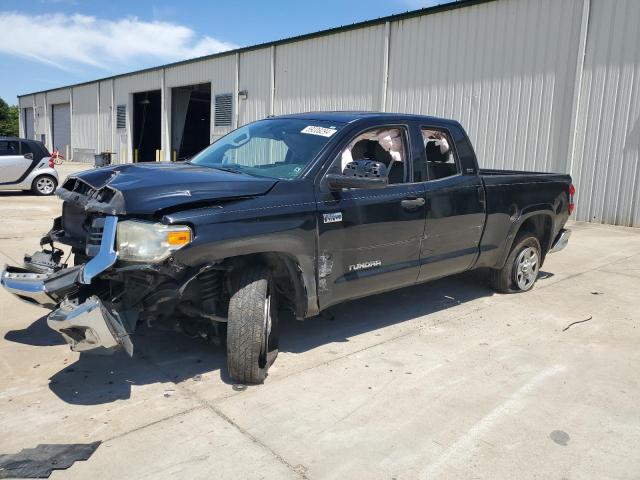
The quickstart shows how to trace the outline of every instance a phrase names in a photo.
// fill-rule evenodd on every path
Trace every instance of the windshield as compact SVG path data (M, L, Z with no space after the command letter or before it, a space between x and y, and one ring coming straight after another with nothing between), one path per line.
M311 162L330 139L344 125L340 123L305 119L291 119L282 118L262 120L239 128L209 146L191 159L189 163L267 177L282 179L296 179L307 165Z

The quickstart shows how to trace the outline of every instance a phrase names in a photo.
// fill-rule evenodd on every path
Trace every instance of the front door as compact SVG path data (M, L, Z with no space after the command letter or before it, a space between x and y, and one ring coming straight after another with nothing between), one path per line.
M360 133L347 142L328 171L332 173L341 172L349 161L367 159L381 162L388 166L389 185L381 189L344 189L340 191L330 191L321 183L318 195L318 214L319 234L318 257L318 295L321 308L346 300L415 283L419 270L419 255L421 238L424 230L425 214L422 185L409 182L410 151L408 131L406 126L380 126Z
M485 219L484 189L473 159L465 157L467 149L458 143L467 141L465 136L447 129L431 128L421 128L422 138L425 146L426 176L427 180L424 184L426 207L426 217L424 237L420 257L421 266L419 281L429 280L464 271L472 266L479 252L479 245L483 230Z

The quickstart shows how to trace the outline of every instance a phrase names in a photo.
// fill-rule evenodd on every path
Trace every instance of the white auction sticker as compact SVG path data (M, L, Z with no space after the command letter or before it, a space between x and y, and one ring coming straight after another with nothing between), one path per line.
M328 128L316 126L306 126L301 132L301 133L317 135L326 137L330 137L335 134L337 130L332 128Z

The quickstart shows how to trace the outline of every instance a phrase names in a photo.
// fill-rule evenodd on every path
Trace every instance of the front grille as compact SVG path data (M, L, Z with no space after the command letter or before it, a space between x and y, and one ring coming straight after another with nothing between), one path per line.
M87 256L92 257L98 253L102 239L104 228L104 217L97 217L99 218L94 218L88 230L88 233L86 239L86 244L85 251Z

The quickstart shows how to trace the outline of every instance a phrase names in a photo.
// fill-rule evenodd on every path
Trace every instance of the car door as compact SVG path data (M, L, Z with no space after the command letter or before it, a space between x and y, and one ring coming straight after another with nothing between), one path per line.
M342 144L338 154L325 174L342 172L344 154L355 139L372 131L383 132L387 129L397 129L403 150L401 162L402 170L397 169L399 164L394 160L390 173L391 183L384 188L374 189L361 188L330 191L322 180L317 191L319 240L318 247L318 295L321 308L346 300L415 283L419 270L419 253L425 215L422 186L410 182L411 149L408 125L378 125L355 134Z
M32 158L26 158L20 151L19 141L15 140L0 139L0 184L7 184L19 182L32 163Z
M468 146L466 137L462 131L453 125L445 127L421 127L422 139L425 145L423 161L414 165L424 166L425 173L424 192L426 204L426 216L424 236L421 248L419 281L425 281L464 271L471 267L475 261L479 252L479 246L485 222L485 212L484 189L472 156L473 152Z

